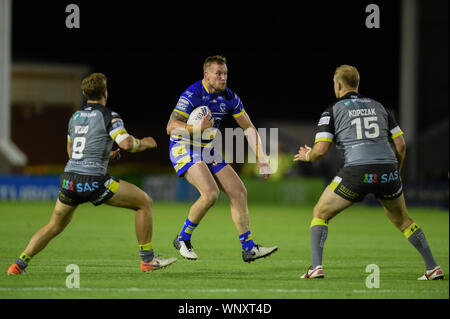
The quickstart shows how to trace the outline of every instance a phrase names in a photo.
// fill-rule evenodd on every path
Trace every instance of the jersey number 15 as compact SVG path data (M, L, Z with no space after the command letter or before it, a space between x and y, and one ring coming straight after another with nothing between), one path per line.
M367 138L374 138L378 137L380 133L379 126L377 122L377 117L376 116L372 117L363 117L364 126L362 123L361 118L356 118L350 122L352 125L356 125L356 131L357 139L362 139L363 137L363 127L364 129L364 137Z

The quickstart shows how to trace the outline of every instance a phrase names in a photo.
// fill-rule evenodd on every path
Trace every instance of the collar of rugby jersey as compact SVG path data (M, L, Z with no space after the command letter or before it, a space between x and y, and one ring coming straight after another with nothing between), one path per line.
M362 95L357 92L353 91L346 93L345 95L338 99L338 101L346 99L349 99L353 97L351 96L356 96L358 98L364 97Z

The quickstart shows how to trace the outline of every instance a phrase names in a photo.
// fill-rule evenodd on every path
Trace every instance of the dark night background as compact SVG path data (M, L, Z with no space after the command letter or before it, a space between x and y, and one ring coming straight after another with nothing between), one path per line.
M399 1L379 1L382 28L368 30L365 25L365 8L371 1L351 1L340 3L320 1L292 6L263 5L258 3L254 6L230 4L216 5L157 4L140 1L124 5L120 2L84 1L32 2L14 1L13 40L13 57L14 61L31 60L90 64L92 70L107 74L110 93L109 105L123 114L127 121L161 124L161 116L168 118L181 93L192 83L202 78L202 64L207 55L221 54L228 58L229 78L228 86L239 95L252 119L268 117L295 119L317 119L323 108L333 101L332 77L335 67L345 63L357 66L361 74L361 92L385 102L389 107L398 108L398 53ZM80 6L81 29L66 29L65 24L65 8L71 2Z
M386 107L393 110L399 121L401 17L401 1L326 1L262 4L258 2L187 3L136 1L123 2L111 1L49 1L41 2L13 1L12 62L29 61L88 65L92 72L103 72L108 78L109 97L108 106L121 114L129 131L139 137L150 135L156 137L161 147L167 148L168 140L165 130L168 119L181 93L191 84L201 79L203 61L208 55L220 54L226 57L229 71L228 86L240 96L247 112L256 126L264 120L273 119L292 121L316 121L322 112L334 99L332 79L335 68L343 63L358 67L361 75L360 92L383 103ZM448 1L419 1L418 30L418 126L419 133L433 127L437 120L448 118ZM80 9L80 29L69 29L65 27L66 5L76 3ZM367 4L376 3L380 9L380 29L368 29L365 24ZM151 159L167 163L167 154L165 150L151 154ZM150 155L138 154L131 157L137 160L148 159ZM231 117L222 126L231 127L236 125ZM442 171L433 174L443 177Z

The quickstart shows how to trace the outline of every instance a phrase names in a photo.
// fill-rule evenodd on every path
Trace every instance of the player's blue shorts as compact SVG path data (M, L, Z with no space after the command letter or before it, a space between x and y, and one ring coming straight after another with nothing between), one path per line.
M175 141L170 141L169 151L170 159L175 170L178 176L182 176L192 165L200 161L204 161L206 163L212 174L215 174L228 164L222 158L219 153L215 152L214 148L210 147L195 147L189 144L182 144Z

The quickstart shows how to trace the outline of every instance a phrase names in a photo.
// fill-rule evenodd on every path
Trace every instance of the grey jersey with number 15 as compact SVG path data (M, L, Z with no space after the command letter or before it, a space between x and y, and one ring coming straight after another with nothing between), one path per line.
M316 135L315 142L324 141L331 142L335 142L338 149L343 150L345 162L343 166L351 166L371 164L397 163L397 159L390 143L389 139L393 139L403 133L391 113L386 110L382 104L369 98L364 97L357 93L351 92L338 100L330 106L323 112L319 121Z
M86 175L93 175L98 176L106 174L109 160L109 157L116 135L126 133L122 120L118 114L100 104L87 104L85 107L78 111L71 117L68 127L68 140L72 145L71 159L67 163L64 172L71 172Z

